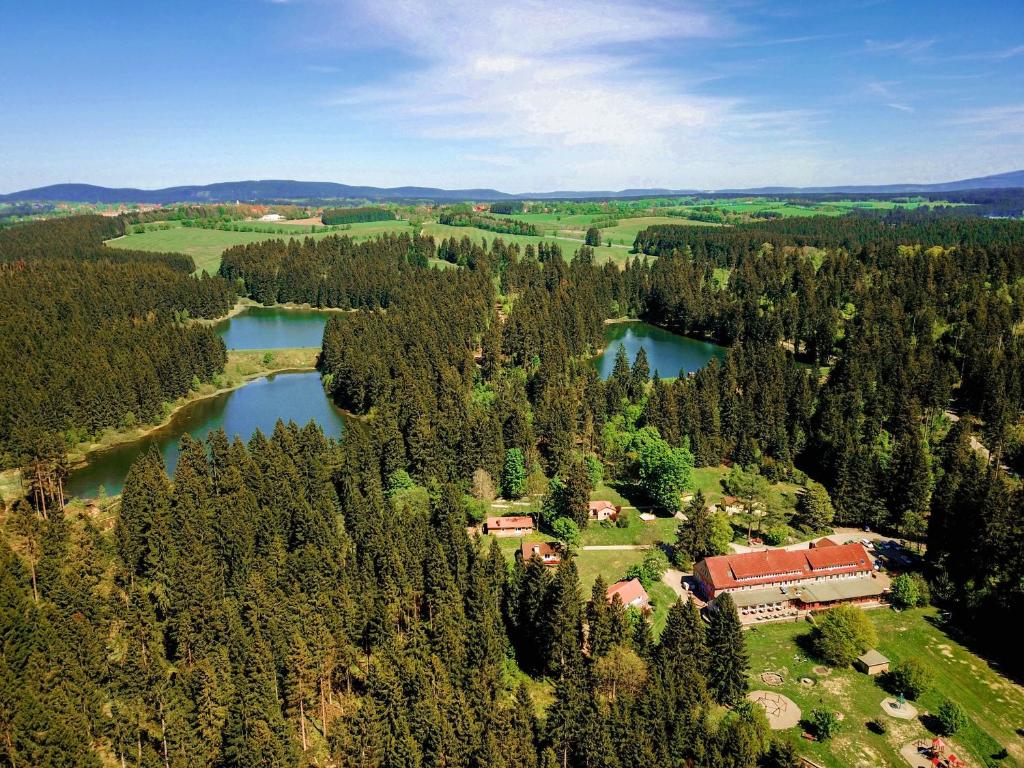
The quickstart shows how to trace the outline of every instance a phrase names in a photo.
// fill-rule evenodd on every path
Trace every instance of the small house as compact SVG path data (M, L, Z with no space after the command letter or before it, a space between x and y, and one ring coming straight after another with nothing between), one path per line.
M544 565L553 566L559 565L560 561L560 551L557 546L547 542L522 542L520 549L524 561L529 562L532 558L537 557L542 561Z
M743 509L742 505L737 497L729 495L725 495L720 504L721 507L724 512L729 515L733 515L741 513Z
M607 588L606 595L610 604L617 594L625 607L634 607L645 611L649 606L649 596L638 578L631 579L620 581Z
M607 520L616 520L622 507L613 505L610 501L604 500L597 500L588 503L588 518L590 521L603 522Z
M873 676L888 672L890 667L890 660L875 649L871 649L856 659L855 663L855 667L870 676Z
M499 517L488 517L485 524L486 532L491 535L499 537L521 537L534 532L534 524L531 516L501 516Z

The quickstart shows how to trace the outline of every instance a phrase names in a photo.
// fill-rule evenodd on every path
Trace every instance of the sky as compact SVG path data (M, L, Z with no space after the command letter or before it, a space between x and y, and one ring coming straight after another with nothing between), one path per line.
M110 0L0 0L0 193L65 181L146 188L260 178L313 180L382 186L492 187L508 192L656 187L683 189L946 181L1024 168L1024 1L876 0L706 0L692 3L657 0L492 0L176 0L162 3Z

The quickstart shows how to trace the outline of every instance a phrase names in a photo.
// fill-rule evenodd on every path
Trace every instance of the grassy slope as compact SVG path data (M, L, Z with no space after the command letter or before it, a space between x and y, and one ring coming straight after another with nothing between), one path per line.
M185 253L192 256L199 271L205 270L212 274L219 269L221 253L229 247L274 239L286 239L293 236L320 238L330 235L350 236L357 240L363 240L385 232L410 231L409 223L402 221L357 223L347 230L306 234L300 231L283 235L266 232L239 232L174 226L167 230L155 229L139 234L131 234L106 242L110 247L162 252L168 251ZM298 231L306 228L292 227ZM287 224L279 228L288 229Z
M809 658L798 639L810 632L810 625L803 623L761 626L745 634L751 658L751 689L767 689L758 676L764 671L786 670L786 681L778 690L798 704L806 717L814 707L827 707L846 714L838 737L826 744L809 743L801 738L797 728L789 732L800 751L829 768L869 768L906 765L898 753L900 746L918 738L933 738L919 720L904 722L883 716L879 702L888 694L879 686L877 680L852 669L833 670L829 676L819 677L812 672L817 662ZM957 755L973 757L976 765L1002 748L1008 749L1010 757L998 764L1005 766L1024 766L1024 746L1015 731L1024 720L1024 689L1004 677L941 629L934 609L922 609L898 613L886 608L868 611L879 635L878 649L894 662L915 657L928 669L934 682L931 690L915 703L919 712L935 712L944 697L959 703L968 712L973 724L950 740ZM884 717L889 732L880 736L866 729L865 722L877 717ZM813 687L803 687L798 681L805 676L817 681Z

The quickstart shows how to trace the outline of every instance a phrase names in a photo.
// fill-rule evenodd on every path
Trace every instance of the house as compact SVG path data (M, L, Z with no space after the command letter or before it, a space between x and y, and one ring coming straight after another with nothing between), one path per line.
M698 590L703 598L711 602L725 593L729 593L744 623L797 617L842 603L879 605L882 595L888 588L888 578L874 572L872 559L860 543L840 544L807 549L791 550L775 549L705 558L695 565L694 572Z
M486 532L491 535L499 537L521 537L534 532L534 524L531 516L502 516L500 517L487 517L485 524Z
M524 562L528 562L534 557L540 558L544 565L553 566L557 566L560 562L560 551L557 546L547 542L522 542L520 549Z
M855 660L854 666L870 676L873 676L888 672L890 667L890 660L875 649L870 649Z
M264 222L278 222L284 220L284 217L280 214L274 213L270 213L264 215L259 218L259 221Z
M726 514L731 515L740 514L743 510L742 505L737 497L729 495L725 495L720 503L721 508Z
M638 578L633 578L628 580L620 581L608 587L606 595L610 604L617 594L625 607L634 607L644 611L649 608L649 596Z
M832 538L824 537L815 541L811 541L809 545L810 548L817 548L838 546L838 543L831 539Z
M616 520L621 509L621 506L615 506L610 501L604 500L598 500L588 502L588 518L590 521L603 522L607 520Z

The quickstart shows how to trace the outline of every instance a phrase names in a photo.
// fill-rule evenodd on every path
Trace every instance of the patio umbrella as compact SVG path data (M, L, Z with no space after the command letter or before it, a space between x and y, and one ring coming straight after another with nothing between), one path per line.
M932 746L936 748L941 748L945 746L943 741L939 738L935 738L932 742Z

